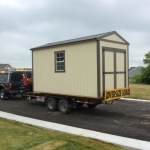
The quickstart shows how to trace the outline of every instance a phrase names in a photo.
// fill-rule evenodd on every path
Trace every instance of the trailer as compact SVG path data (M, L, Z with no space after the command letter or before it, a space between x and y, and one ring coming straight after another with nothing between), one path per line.
M61 113L69 113L71 109L85 104L90 108L95 108L99 104L106 103L110 101L116 100L130 95L130 90L128 77L129 59L129 43L115 31L111 31L113 32L109 32L90 36L74 39L52 43L50 43L30 49L32 52L32 58L33 80L33 91L28 93L27 98L30 99L35 99L38 101L45 102L47 107L50 111L54 111L58 108Z

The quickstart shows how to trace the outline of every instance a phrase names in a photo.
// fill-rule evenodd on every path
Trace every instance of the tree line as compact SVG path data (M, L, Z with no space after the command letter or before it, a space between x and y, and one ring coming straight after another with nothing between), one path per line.
M143 59L143 63L147 66L145 67L141 67L141 74L135 74L130 80L131 83L137 83L150 84L150 50L149 52L145 54L145 58Z

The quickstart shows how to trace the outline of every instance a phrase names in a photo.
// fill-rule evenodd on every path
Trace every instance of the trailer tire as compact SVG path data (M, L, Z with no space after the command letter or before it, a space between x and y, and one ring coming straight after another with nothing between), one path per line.
M1 100L5 100L5 98L6 94L4 89L1 89L0 92L0 98Z
M47 105L48 110L53 111L57 110L58 106L57 100L53 98L48 98L46 102L46 107Z
M63 114L66 114L70 112L71 111L71 107L70 109L69 104L66 100L63 99L59 101L58 106L59 111Z
M88 104L86 105L90 108L94 108L98 105L96 104Z

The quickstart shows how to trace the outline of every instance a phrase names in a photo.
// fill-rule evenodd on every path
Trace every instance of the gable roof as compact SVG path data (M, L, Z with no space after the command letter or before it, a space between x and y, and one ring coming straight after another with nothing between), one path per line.
M2 69L6 68L9 64L0 64L0 69Z
M110 35L115 34L120 38L128 45L129 45L129 43L115 31L110 31L112 32L108 32L95 35L83 37L81 38L79 38L68 40L57 42L51 43L47 43L47 44L36 47L29 49L32 50L42 48L48 47L52 46L65 44L77 42L82 41L90 40L97 39L95 40L100 40L105 37Z
M130 67L129 70L129 72L135 68L137 67Z
M129 72L129 77L131 77L135 75L136 74L141 74L141 68L143 67L139 66L137 67L136 67L130 71Z

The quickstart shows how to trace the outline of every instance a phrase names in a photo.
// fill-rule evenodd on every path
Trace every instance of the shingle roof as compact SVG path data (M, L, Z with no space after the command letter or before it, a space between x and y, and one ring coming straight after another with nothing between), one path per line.
M112 34L117 34L124 42L125 40L125 43L129 44L126 40L119 35L116 31L110 31L112 32L108 32L100 34L89 36L84 37L80 38L79 38L68 40L57 42L51 43L47 43L47 44L32 48L29 50L32 50L40 48L48 47L58 45L71 43L76 42L88 40L96 39L100 39L106 36L108 36Z
M0 69L3 69L8 65L10 64L0 64Z
M137 67L130 67L129 70L129 72L133 70L133 69Z
M137 67L136 67L130 71L129 72L129 77L131 77L135 75L136 74L141 74L141 68L143 67L139 66Z

